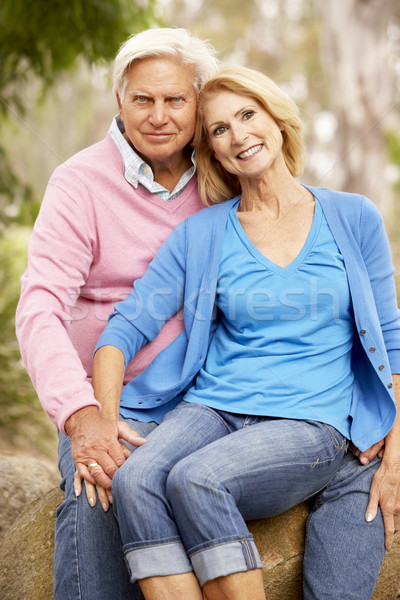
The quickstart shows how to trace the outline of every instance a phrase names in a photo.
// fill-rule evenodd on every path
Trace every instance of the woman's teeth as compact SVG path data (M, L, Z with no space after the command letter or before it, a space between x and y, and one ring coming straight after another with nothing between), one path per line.
M251 148L239 154L238 157L240 159L244 159L252 155L261 150L262 146L262 144L259 144L259 145L251 147Z

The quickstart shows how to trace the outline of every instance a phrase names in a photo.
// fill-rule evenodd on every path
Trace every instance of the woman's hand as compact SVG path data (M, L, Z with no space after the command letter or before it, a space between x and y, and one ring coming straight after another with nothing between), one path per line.
M86 496L90 506L94 507L96 503L96 492L102 507L105 512L107 511L112 503L112 497L111 490L105 489L101 486L97 484L96 487L87 481L85 481ZM82 489L82 478L77 470L74 477L74 484L75 494L77 497L81 495Z

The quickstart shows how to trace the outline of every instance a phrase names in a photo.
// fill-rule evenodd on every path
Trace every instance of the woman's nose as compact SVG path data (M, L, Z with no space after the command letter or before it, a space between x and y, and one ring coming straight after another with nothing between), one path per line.
M248 136L247 135L245 131L240 127L232 127L231 132L232 130L232 139L234 143L238 145L242 145L246 140Z

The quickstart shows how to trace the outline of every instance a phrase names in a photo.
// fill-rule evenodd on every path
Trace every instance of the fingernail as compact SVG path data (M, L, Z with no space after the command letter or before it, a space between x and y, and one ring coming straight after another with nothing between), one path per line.
M106 512L108 509L109 508L106 503L102 503L103 510Z
M75 490L75 494L77 498L78 497L80 493L79 491L80 490L76 488Z
M109 495L108 498L110 504L112 504L113 503L113 499L111 495Z
M91 497L90 499L89 497L89 504L93 507L95 504L95 499Z
M373 515L371 513L367 513L365 519L367 522L371 522L373 519Z
M362 457L360 460L360 462L364 465L365 465L369 464L369 460L365 457Z

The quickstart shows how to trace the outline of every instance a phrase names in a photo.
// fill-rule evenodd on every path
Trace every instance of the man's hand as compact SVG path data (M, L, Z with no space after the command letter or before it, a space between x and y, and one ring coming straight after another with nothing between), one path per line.
M378 509L378 505L380 506L383 518L385 531L385 546L388 551L391 547L394 533L400 530L400 416L398 411L393 425L391 429L384 440L385 446L381 465L374 475L371 487L368 505L365 516L366 521L370 522L375 519ZM400 374L393 374L394 392L397 408L400 404Z
M376 518L379 504L383 516L385 532L385 544L386 550L390 550L392 544L394 533L400 530L400 466L399 462L387 465L384 461L375 474L373 480L371 487L369 501L365 517L366 521L370 522Z
M384 454L385 441L386 440L382 439L366 450L366 451L362 452L351 443L350 446L351 450L355 456L357 456L363 465L367 465L377 456L381 459L383 458Z
M129 449L118 440L122 439L135 446L143 445L146 441L134 432L126 422L107 419L99 414L95 406L88 406L74 413L66 422L65 429L71 440L71 450L80 477L94 485L98 484L105 489L111 489L112 478L116 471L125 461L130 454Z

